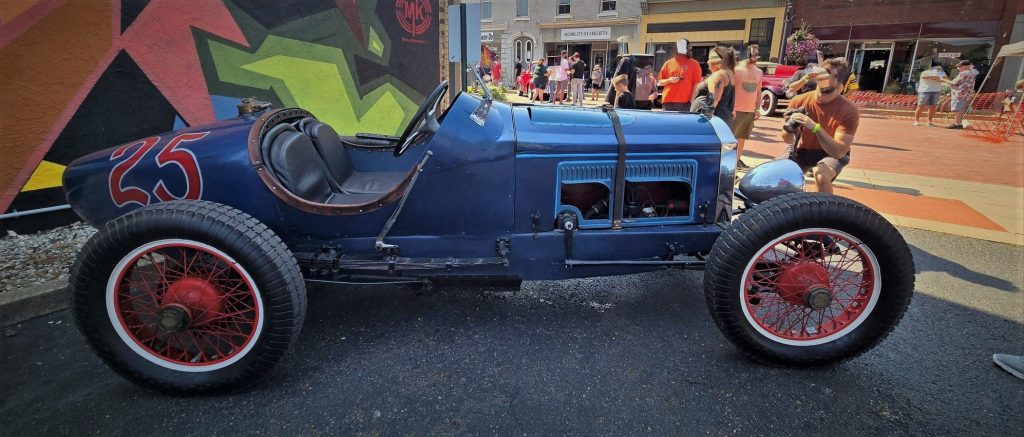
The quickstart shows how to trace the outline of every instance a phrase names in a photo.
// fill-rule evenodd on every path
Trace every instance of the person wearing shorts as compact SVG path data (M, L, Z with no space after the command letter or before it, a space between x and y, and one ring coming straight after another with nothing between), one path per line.
M792 158L801 168L805 173L814 169L820 164L824 164L834 171L835 175L832 176L831 181L834 181L837 176L850 161L850 155L849 153L838 159L831 156L823 150L802 149L798 148Z
M759 118L757 106L761 90L763 71L756 66L759 53L759 48L757 44L751 44L747 46L747 58L740 62L734 70L736 84L735 88L734 107L735 113L732 127L734 135L737 140L737 168L750 168L741 159L742 153L746 140L750 137L755 119Z
M955 79L951 80L947 79L941 79L941 82L950 85L951 111L954 112L954 123L946 128L953 129L964 129L963 120L967 104L974 90L975 80L979 73L973 66L971 60L964 60L958 63L958 73Z
M532 80L534 88L531 97L531 101L544 101L544 91L547 87L548 83L548 72L544 58L536 60L536 65Z
M917 88L918 93L917 106L915 113L915 117L914 126L921 126L920 117L926 108L928 112L928 117L927 126L934 127L933 121L939 99L941 88L941 79L946 76L941 66L937 65L921 73Z
M801 127L801 136L795 152L789 157L805 170L812 170L816 186L818 192L831 194L833 190L832 184L842 170L850 162L850 147L859 124L859 112L856 106L841 94L842 85L845 84L850 73L849 65L845 58L830 58L820 65L827 73L822 73L815 76L816 90L796 96L790 101L789 110L786 114L787 121L796 121ZM793 143L793 134L783 131L782 138L788 143ZM801 108L804 112L793 112Z

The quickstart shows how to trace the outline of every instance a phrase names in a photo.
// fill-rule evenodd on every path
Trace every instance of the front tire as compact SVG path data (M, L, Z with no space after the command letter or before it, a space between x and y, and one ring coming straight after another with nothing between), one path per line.
M187 393L238 390L257 382L275 366L296 339L304 319L306 300L303 278L292 253L274 233L253 217L227 206L201 201L175 201L141 208L109 222L84 247L71 270L69 289L72 311L78 328L96 354L112 369L134 383L157 390Z
M717 240L709 256L704 280L706 301L713 318L724 335L737 347L758 361L779 364L825 364L851 358L873 348L894 329L907 309L914 290L914 265L908 246L896 229L877 213L852 200L818 193L797 193L774 198L751 209L730 224Z

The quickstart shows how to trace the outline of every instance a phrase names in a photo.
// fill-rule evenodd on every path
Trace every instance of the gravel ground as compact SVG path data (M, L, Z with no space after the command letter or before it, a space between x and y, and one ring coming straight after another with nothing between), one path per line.
M58 279L67 278L69 269L80 249L96 231L92 226L79 222L70 225L28 235L20 235L10 231L0 239L0 292L22 288Z

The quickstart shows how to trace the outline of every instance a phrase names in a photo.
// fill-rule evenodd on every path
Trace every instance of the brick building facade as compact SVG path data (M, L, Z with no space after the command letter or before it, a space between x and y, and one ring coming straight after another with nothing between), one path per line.
M507 84L511 83L512 72L517 58L529 69L529 63L543 57L550 62L557 61L560 49L579 53L588 66L600 65L605 66L614 61L618 53L617 39L622 38L637 52L644 49L637 36L637 25L641 11L639 0L463 0L481 3L481 43L494 53L504 72L503 81Z
M1002 45L1012 42L1015 24L1024 13L1024 0L827 0L809 1L793 0L791 27L795 29L802 23L808 24L823 43L822 47L827 56L847 56L864 89L912 92L919 72L933 65L942 65L951 74L952 65L962 59L971 59L984 74L992 64L993 57ZM1003 68L1001 64L993 69L993 77L985 88L989 92L1002 84L1000 78ZM1011 61L1006 69L1008 78L1018 75L1019 61Z

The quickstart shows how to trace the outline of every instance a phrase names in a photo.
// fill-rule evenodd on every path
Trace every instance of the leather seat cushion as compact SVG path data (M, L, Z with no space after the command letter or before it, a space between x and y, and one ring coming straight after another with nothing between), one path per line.
M408 172L354 172L350 176L341 186L342 191L348 193L386 193L391 191L397 186L404 181L407 173Z

